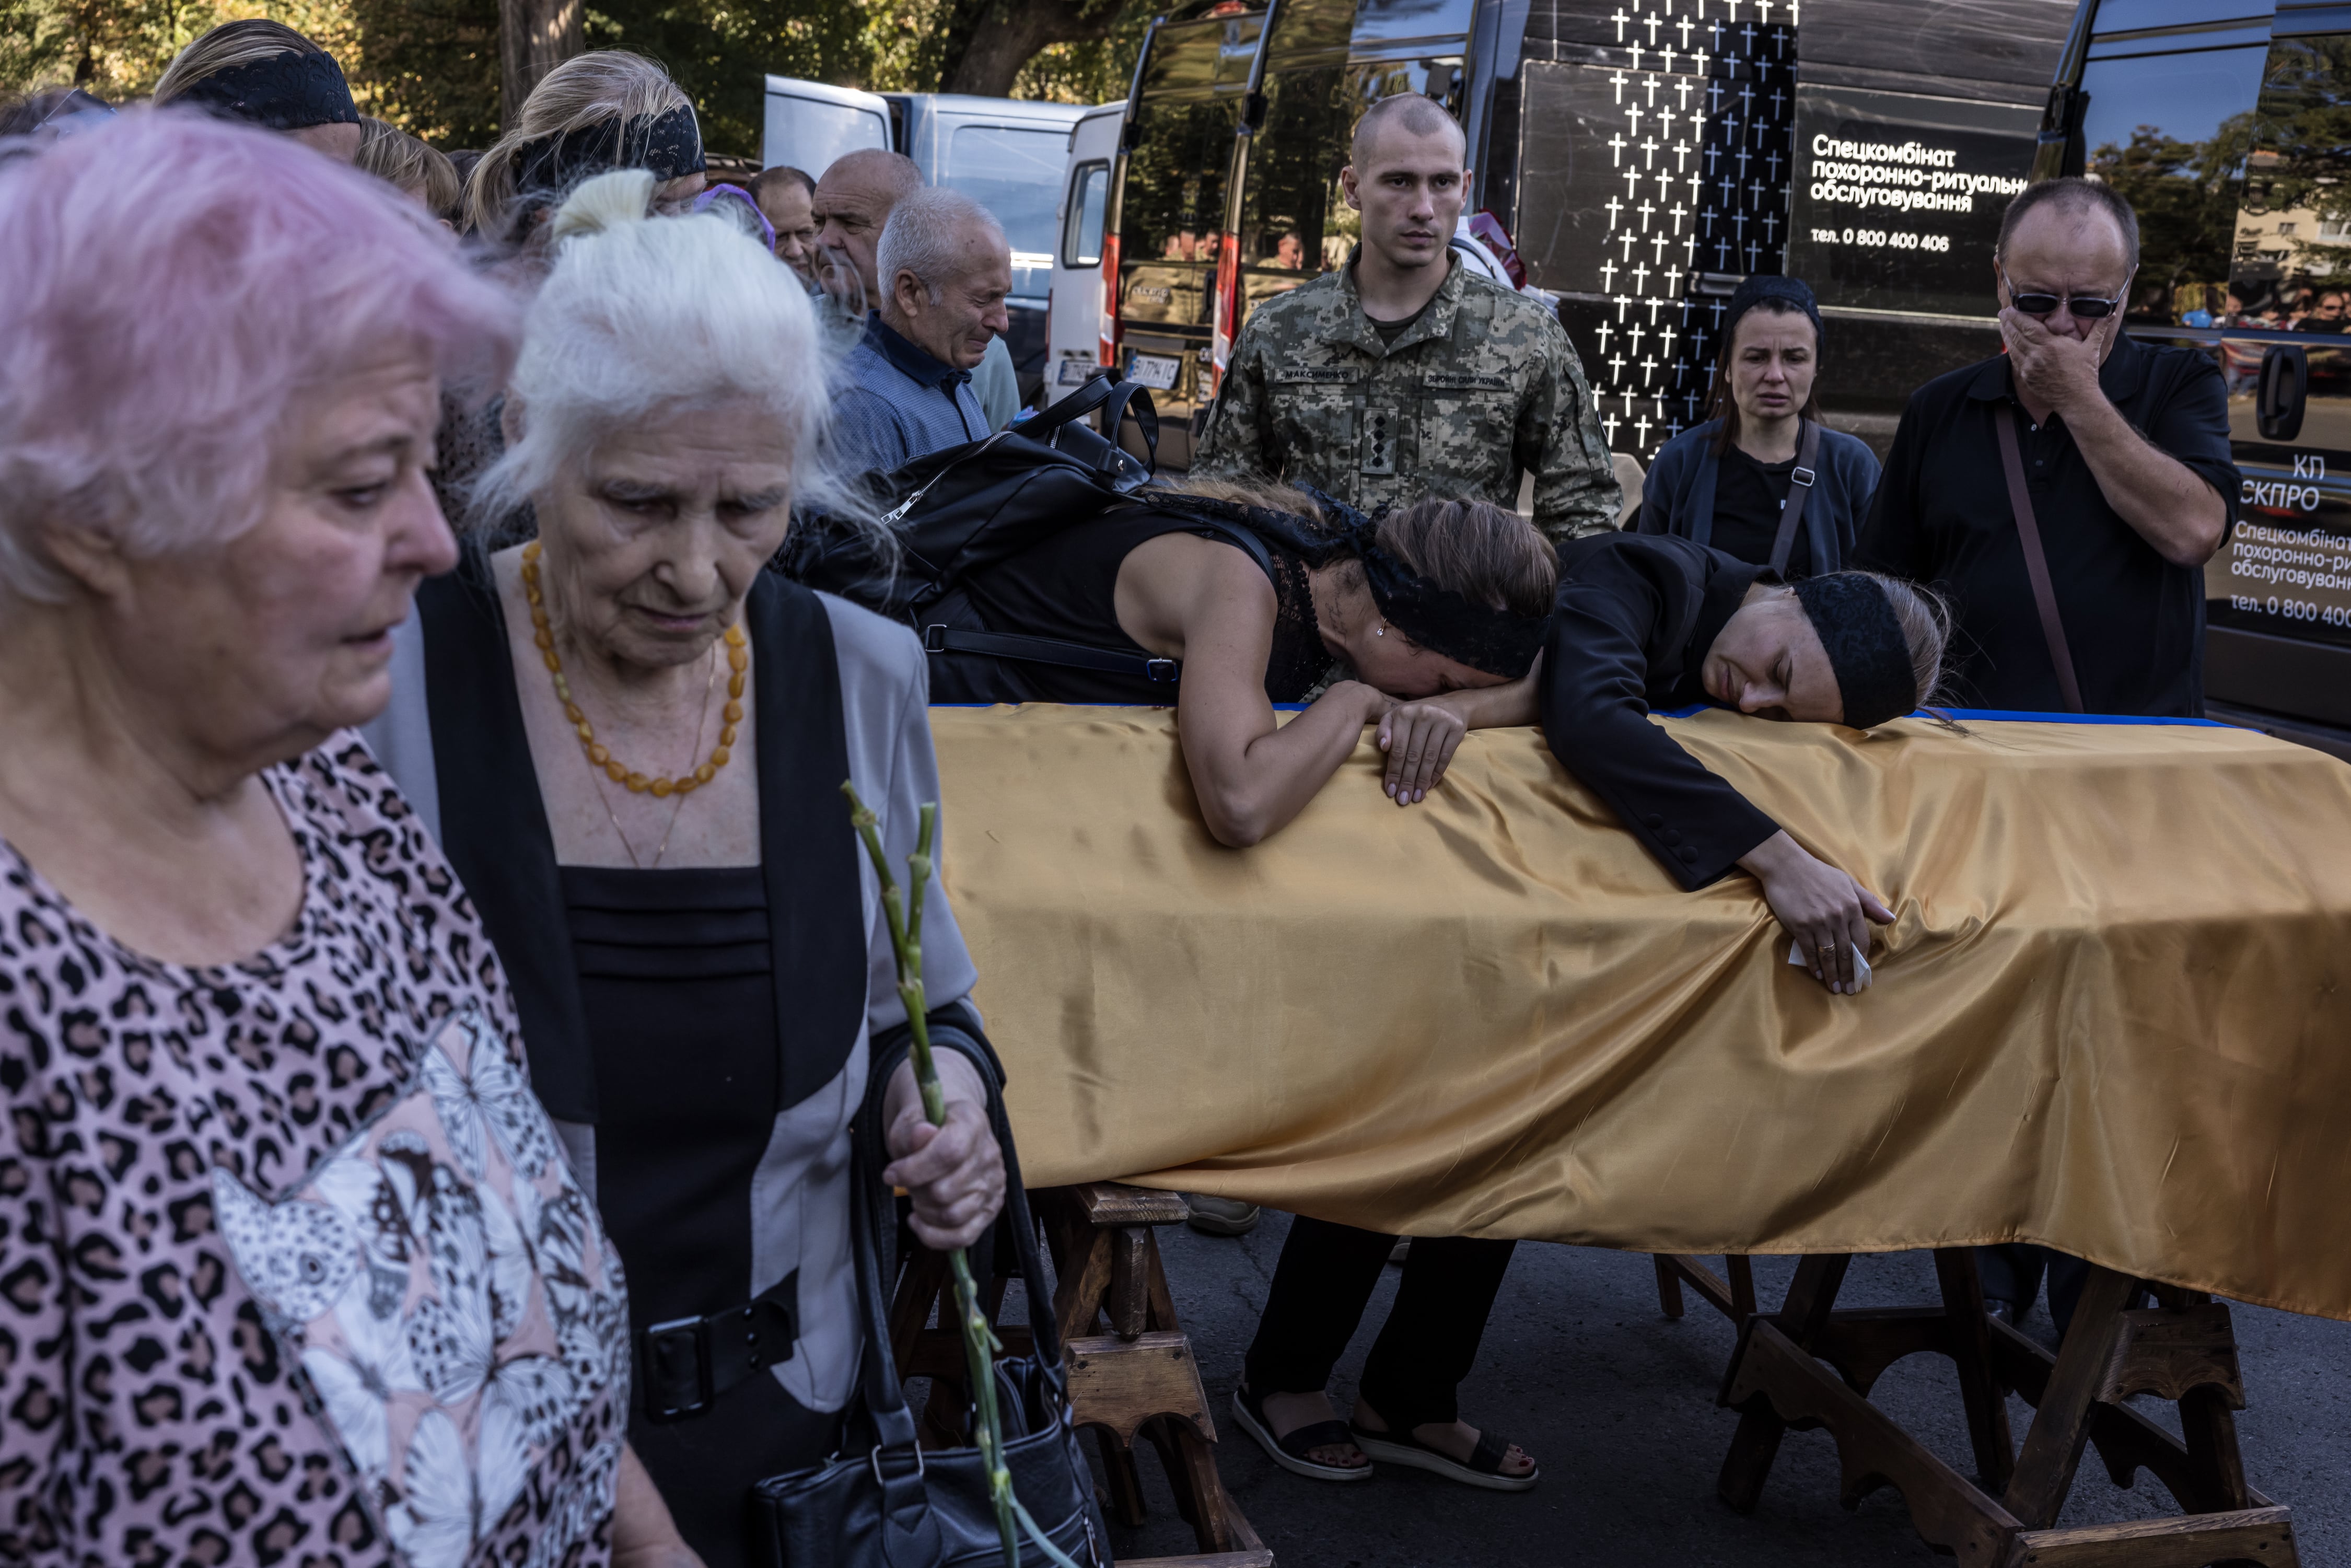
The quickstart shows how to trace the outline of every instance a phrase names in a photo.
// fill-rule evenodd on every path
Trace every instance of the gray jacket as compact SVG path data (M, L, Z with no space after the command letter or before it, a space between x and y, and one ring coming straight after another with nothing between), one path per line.
M1640 533L1675 535L1710 545L1719 464L1712 444L1722 422L1717 418L1684 431L1659 449L1644 482L1635 528ZM1879 476L1879 465L1869 446L1858 438L1822 426L1816 481L1806 502L1804 524L1811 557L1823 573L1843 570L1866 516Z

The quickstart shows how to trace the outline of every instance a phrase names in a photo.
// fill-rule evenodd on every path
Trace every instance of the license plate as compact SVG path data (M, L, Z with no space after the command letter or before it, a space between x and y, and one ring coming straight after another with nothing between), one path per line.
M1128 371L1128 378L1142 386L1152 390L1173 391L1181 367L1182 360L1137 352L1131 356Z
M1092 359L1071 357L1060 361L1057 372L1057 384L1065 387L1080 386L1093 376L1098 369Z

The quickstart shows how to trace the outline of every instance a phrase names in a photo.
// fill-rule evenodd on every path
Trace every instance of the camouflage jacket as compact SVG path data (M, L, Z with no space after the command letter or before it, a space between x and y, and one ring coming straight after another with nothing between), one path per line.
M1539 302L1465 272L1458 257L1428 308L1392 346L1384 345L1360 304L1350 264L1259 306L1247 319L1191 472L1202 477L1261 476L1308 483L1368 513L1434 494L1476 498L1515 508L1524 471L1535 474L1533 520L1554 540L1614 529L1621 495L1581 363L1557 318Z

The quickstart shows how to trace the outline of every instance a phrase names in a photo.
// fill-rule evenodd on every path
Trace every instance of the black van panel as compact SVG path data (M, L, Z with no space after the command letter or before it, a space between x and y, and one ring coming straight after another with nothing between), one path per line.
M1803 84L1798 86L1787 271L1808 281L1823 304L1946 315L1990 315L1993 308L1992 255L2003 210L2030 173L2040 112L2016 104Z
M1949 96L2042 106L2076 7L2067 0L1805 0L1802 16L1800 58L1801 79L1813 84L1923 90Z

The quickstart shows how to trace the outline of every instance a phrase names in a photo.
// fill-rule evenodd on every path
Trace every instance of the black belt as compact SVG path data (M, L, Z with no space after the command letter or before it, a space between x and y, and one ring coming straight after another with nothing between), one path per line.
M1180 679L1180 662L1172 659L1113 651L1040 637L956 630L935 622L925 627L924 641L927 653L966 653L1137 677L1154 684L1176 684Z
M701 1413L714 1399L766 1367L792 1359L798 1336L797 1270L745 1305L699 1318L681 1318L649 1326L639 1338L646 1416L655 1425L674 1422Z

